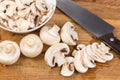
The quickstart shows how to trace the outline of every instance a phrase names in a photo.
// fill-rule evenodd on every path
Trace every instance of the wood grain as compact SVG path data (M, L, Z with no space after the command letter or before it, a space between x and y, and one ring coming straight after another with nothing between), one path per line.
M112 49L111 51L114 55L114 59L111 61L104 64L98 63L97 62L97 67L93 69L89 69L89 70L87 73L83 74L76 72L75 72L73 76L69 77L62 77L60 74L60 68L56 67L51 69L45 62L44 59L44 54L46 50L49 46L44 45L44 49L40 56L36 57L37 58L32 59L25 57L22 54L21 56L17 63L11 66L4 66L0 65L0 80L119 80L120 78L120 55L119 55L115 52ZM120 5L119 0L73 0L76 2L103 19L115 27L114 35L119 39L120 39ZM70 21L75 25L77 33L78 31L79 33L79 39L77 43L78 44L80 43L89 44L93 42L100 41L94 37L89 33L72 20L60 11L57 8L54 15L52 18L46 25L50 25L51 26L54 24L56 24L60 26L61 28L66 21ZM19 45L20 40L27 34L16 34L8 32L2 29L0 29L0 41L9 40L11 40L17 42ZM33 33L38 35L39 33L40 28L39 30L31 33ZM72 51L74 47L73 46L71 51Z

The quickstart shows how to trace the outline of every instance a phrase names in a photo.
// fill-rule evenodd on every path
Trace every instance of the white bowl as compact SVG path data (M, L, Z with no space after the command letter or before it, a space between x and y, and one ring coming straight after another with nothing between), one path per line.
M51 14L43 23L36 27L32 29L21 31L12 30L4 27L1 25L0 26L1 28L7 31L15 33L20 33L20 34L24 33L28 33L34 31L38 29L44 25L50 20L54 13L56 8L56 0L47 0L47 2L54 5L54 6L53 10Z

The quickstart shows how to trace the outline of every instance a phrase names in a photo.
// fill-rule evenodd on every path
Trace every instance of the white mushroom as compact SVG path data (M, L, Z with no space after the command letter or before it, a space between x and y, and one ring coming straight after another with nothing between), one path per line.
M96 48L94 52L97 54L99 54L100 58L101 56L103 60L104 58L105 61L109 61L113 59L113 54L112 54L108 51L111 49L104 44L105 43L99 43L101 44L94 43L93 45L97 46L94 48Z
M20 31L24 31L29 29L30 23L31 22L27 22L29 21L22 19L24 18L21 18L17 20L16 23L17 27Z
M36 2L36 7L43 13L47 13L48 9L47 5L46 4L45 0L36 0L35 4Z
M60 68L61 65L65 63L65 55L69 54L70 50L67 44L63 43L59 43L54 45L53 45L49 48L48 49L45 54L45 57L44 58L47 63L50 67L54 67L56 63Z
M7 16L12 17L16 12L17 5L15 3L13 4L9 4L7 10L6 8L6 13L5 13Z
M85 62L84 59L84 51L85 47L81 47L80 49L75 52L77 53L74 53L74 62L75 68L78 72L83 73L87 72L88 70L88 66L83 62ZM80 45L79 44L79 46L80 46ZM83 45L82 44L82 46L83 46Z
M25 5L29 5L35 1L33 0L21 0L21 3Z
M59 32L60 28L56 25L55 25L52 27L45 26L41 29L39 34L41 39L43 42L44 43L48 45L52 45L56 44L60 42L60 36L58 32Z
M17 15L20 17L24 18L28 16L30 12L30 8L29 7L25 7L24 9L18 11Z
M0 44L0 63L4 64L5 65L11 65L15 63L16 61L17 63L18 58L19 60L20 54L20 49L18 45L16 44L18 43L14 43L16 42L5 40L7 41L2 41Z
M21 50L23 54L24 55L28 57L33 58L39 55L41 52L43 48L43 44L38 36L34 34L30 34L26 36L21 40L20 45Z
M72 57L66 57L65 59L66 61L63 65L61 71L61 75L66 76L71 76L74 72L75 71L74 64L74 58Z
M35 4L36 3L32 3L30 6L31 12L35 15L37 15L37 10Z
M15 0L16 5L17 3L17 8L21 10L25 8L24 4L20 1L22 0Z
M78 36L77 32L74 31L74 25L72 23L68 22L66 22L63 26L61 30L61 35L62 41L68 44L69 45L76 45L76 40L78 40Z

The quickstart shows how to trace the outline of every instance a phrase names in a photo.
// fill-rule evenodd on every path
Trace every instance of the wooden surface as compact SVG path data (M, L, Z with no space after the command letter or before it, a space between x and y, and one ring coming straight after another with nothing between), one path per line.
M44 45L44 49L41 55L33 59L32 59L25 57L22 55L16 64L9 66L4 66L0 65L0 80L120 80L120 55L119 55L115 52L111 50L111 51L114 55L114 59L111 61L104 64L98 63L97 62L97 67L93 69L89 69L89 70L87 73L83 74L76 72L70 77L62 77L60 74L60 68L56 67L51 69L45 62L44 59L44 53L48 47ZM109 23L115 27L114 35L119 39L120 39L120 0L73 0L75 1L83 6ZM77 43L79 44L80 43L88 44L100 40L95 39L92 35L82 28L76 23L57 9L56 10L54 15L52 18L46 25L50 25L51 26L54 24L61 26L67 21L71 21L76 27L76 31L79 32L79 39ZM12 40L17 42L18 43L20 42L21 38L27 34L22 35L18 34L14 34L0 29L0 41L7 40ZM32 32L38 35L40 28L38 31ZM74 48L73 46L72 49Z

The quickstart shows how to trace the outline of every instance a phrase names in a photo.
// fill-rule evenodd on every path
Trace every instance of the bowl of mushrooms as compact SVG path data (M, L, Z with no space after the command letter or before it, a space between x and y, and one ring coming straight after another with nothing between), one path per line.
M0 27L4 29L5 30L16 33L26 33L34 31L46 24L51 18L53 15L55 11L56 5L56 0L0 0Z

